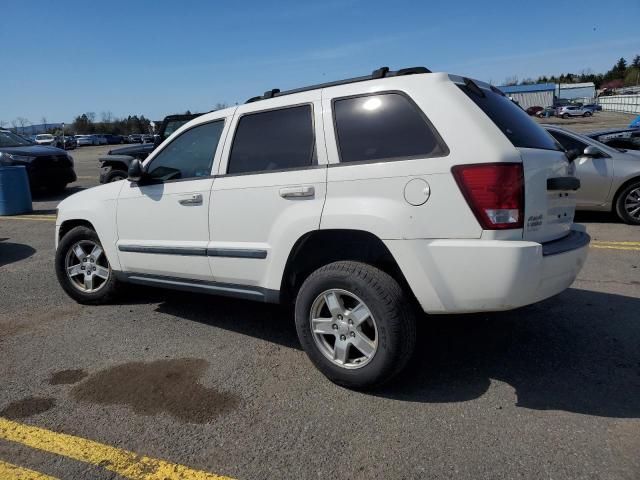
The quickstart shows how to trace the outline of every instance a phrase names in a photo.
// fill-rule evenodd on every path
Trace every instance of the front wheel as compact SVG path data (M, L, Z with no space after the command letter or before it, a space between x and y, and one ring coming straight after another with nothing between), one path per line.
M117 281L95 231L83 226L74 228L64 235L58 246L55 258L56 275L60 284L67 294L78 302L84 304L97 304L108 303L115 294L117 286Z
M627 186L619 195L616 202L616 212L619 218L625 223L635 225L640 225L640 181L636 181Z
M588 117L592 115L590 112L585 112L583 115L583 117Z
M564 119L566 119L570 116L569 115L565 113L565 114L562 115L563 120Z
M376 387L389 380L403 369L412 355L416 341L415 317L411 301L394 278L375 267L360 262L342 261L329 264L315 271L306 279L297 295L295 310L295 321L299 339L306 353L317 368L328 378L335 383L349 388L364 389Z
M111 170L105 177L105 182L103 183L109 183L118 181L126 179L128 177L128 173L124 171L120 170Z

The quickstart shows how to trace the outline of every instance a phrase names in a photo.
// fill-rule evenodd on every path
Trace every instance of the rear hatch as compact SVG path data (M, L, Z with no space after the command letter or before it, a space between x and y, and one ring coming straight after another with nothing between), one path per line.
M519 151L522 160L524 180L524 196L523 239L537 242L548 242L562 237L568 234L572 225L575 211L575 185L570 185L574 180L570 173L573 169L561 146L521 108L497 89L482 82L463 79L456 82L460 88L488 117Z

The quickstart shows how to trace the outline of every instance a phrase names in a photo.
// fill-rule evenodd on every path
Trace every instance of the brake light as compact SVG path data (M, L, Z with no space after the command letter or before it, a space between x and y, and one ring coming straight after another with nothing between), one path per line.
M475 164L453 166L452 172L461 191L483 229L490 230L523 228L524 211L524 191L523 168L521 163L495 163L491 164Z

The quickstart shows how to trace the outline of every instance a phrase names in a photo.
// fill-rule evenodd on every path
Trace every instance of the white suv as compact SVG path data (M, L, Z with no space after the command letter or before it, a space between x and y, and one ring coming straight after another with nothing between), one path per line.
M573 222L577 179L570 174L570 162L555 140L498 90L482 82L416 67L393 72L384 67L367 76L284 92L273 90L242 105L202 115L177 130L143 162L133 161L128 180L103 185L71 196L60 204L56 226L56 269L60 283L69 295L81 303L108 302L123 282L231 296L266 302L295 303L295 323L301 344L315 365L332 381L355 389L379 385L401 370L414 351L416 321L420 310L432 314L507 310L534 303L563 291L574 281L586 258L589 236Z

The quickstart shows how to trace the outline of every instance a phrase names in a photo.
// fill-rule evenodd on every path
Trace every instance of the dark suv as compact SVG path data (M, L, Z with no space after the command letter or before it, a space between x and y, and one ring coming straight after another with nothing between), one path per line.
M62 149L49 146L38 145L20 136L8 131L0 130L0 166L25 166L28 174L30 186L32 191L44 188L50 191L58 192L64 190L67 184L76 181L73 158Z

